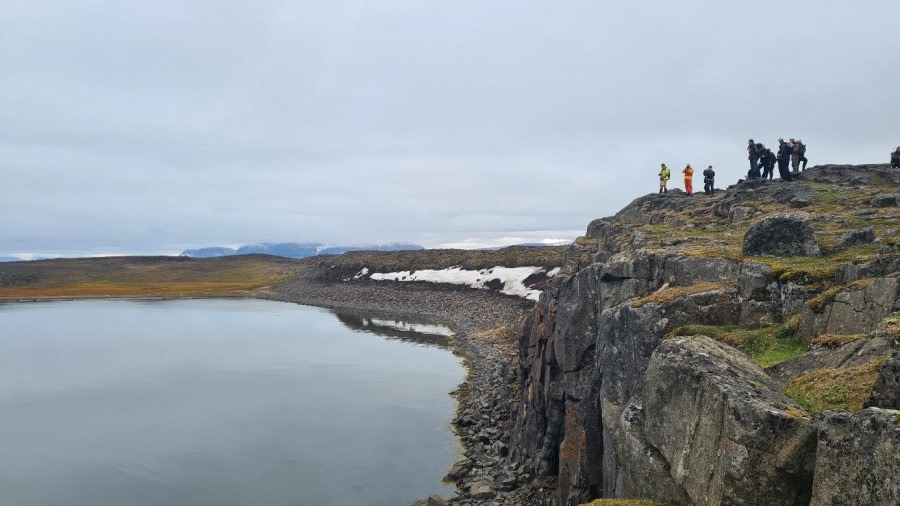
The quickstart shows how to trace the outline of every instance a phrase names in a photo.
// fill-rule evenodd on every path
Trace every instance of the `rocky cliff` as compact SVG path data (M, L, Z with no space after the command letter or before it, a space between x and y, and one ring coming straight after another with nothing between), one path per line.
M677 504L898 504L900 498L900 410L898 379L900 316L900 171L874 166L814 166L793 182L747 181L711 195L688 196L677 191L640 197L614 216L593 221L568 253L564 272L551 280L519 341L518 391L510 456L556 488L552 503L581 504L598 497L639 498Z

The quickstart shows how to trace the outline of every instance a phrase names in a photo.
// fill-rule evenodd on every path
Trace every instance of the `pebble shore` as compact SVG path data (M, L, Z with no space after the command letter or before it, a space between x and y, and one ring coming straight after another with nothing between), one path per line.
M334 309L356 310L395 316L407 316L450 327L454 333L451 342L454 351L464 357L467 373L465 381L452 393L459 403L453 426L463 446L464 457L449 469L447 478L457 486L458 495L451 498L432 497L413 503L417 505L512 505L545 503L547 491L535 485L533 478L521 463L511 462L508 457L511 423L510 416L516 379L518 337L534 303L522 298L503 295L494 292L441 284L362 281L332 282L309 279L299 279L279 286L272 299Z

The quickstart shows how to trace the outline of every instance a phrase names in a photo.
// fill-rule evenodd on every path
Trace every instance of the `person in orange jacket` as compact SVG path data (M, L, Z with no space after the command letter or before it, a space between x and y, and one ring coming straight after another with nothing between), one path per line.
M690 164L686 164L688 165L683 169L685 190L688 196L693 195L692 183L693 173L694 171Z

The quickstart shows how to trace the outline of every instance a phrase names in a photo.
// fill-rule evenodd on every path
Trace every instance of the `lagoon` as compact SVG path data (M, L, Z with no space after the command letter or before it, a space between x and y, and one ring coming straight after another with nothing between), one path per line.
M439 480L456 457L457 443L448 428L456 404L448 394L464 377L461 360L447 349L445 328L402 321L261 300L169 300L165 301L77 301L0 304L0 503L28 505L287 505L406 504L430 494L453 495Z

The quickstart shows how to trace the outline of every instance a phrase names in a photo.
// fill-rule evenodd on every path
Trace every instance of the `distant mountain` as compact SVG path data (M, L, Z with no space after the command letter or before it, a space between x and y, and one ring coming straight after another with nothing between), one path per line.
M21 258L13 257L0 257L0 262L11 262L22 261L22 259Z
M206 248L184 250L180 256L186 256L198 258L208 258L213 257L228 256L238 254L236 249L224 247L204 247Z
M420 245L408 243L394 243L371 245L347 246L326 246L322 244L280 243L262 243L242 246L236 249L225 247L206 247L198 249L189 249L182 252L181 256L201 258L251 254L264 254L292 258L303 258L313 256L329 254L340 254L352 251L385 251L418 250L425 249Z

